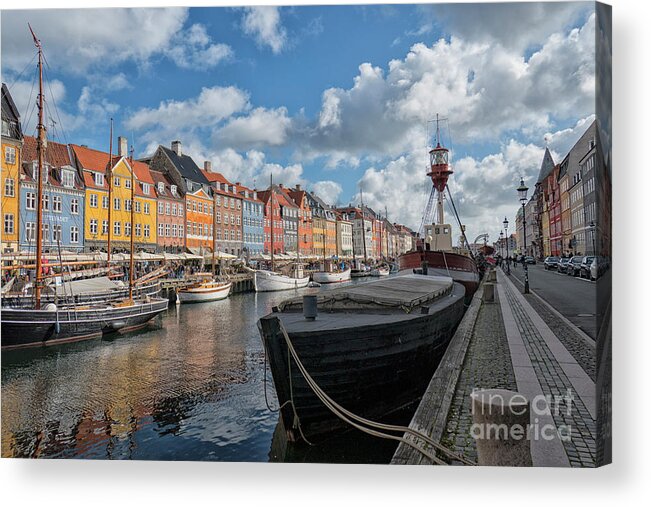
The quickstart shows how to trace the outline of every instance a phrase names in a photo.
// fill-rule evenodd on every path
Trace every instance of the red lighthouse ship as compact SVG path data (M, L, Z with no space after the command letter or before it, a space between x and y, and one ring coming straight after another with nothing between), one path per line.
M429 166L427 174L431 179L433 185L428 203L423 218L417 242L416 249L399 256L400 270L407 270L426 275L449 276L466 287L466 297L472 296L478 287L480 278L476 262L472 257L468 249L468 255L454 250L452 243L452 225L445 222L444 207L444 198L447 187L448 178L453 174L449 164L449 150L441 145L439 123L439 119L437 114L436 146L429 151Z

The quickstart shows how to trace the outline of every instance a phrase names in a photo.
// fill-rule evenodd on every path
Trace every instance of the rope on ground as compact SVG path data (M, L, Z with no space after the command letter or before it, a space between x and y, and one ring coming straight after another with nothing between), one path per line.
M442 465L448 464L436 456L419 447L413 442L401 436L384 433L376 430L392 431L410 435L425 442L449 458L471 466L476 464L442 446L426 435L409 427L380 423L360 417L341 406L325 393L309 374L300 360L291 340L280 319L278 319L278 325L287 345L289 354L293 357L301 373L312 390L323 403L329 409L340 419L363 432L382 438L394 440L405 444L419 452L433 462ZM292 400L292 405L294 409L295 421L298 417ZM292 397L291 388L291 369L290 372L290 393ZM297 425L300 431L300 420ZM291 363L289 356L287 361Z

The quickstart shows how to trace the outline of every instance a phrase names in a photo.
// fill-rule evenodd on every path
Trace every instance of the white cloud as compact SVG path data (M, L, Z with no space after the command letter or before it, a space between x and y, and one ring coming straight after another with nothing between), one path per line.
M166 51L166 55L178 66L182 68L189 68L197 70L207 70L232 57L234 52L229 45L221 43L214 44L211 37L208 34L204 25L200 24L194 24L173 39L172 43Z
M216 86L211 88L203 88L197 97L182 101L172 100L161 102L157 108L142 108L135 112L126 120L125 125L129 128L137 130L150 129L150 136L154 133L171 133L203 127L210 128L235 113L248 108L248 94L233 86L227 87Z
M592 114L584 118L579 119L573 126L553 132L547 132L543 137L545 142L549 147L552 150L563 155L567 153L571 147L575 144L591 123L596 119L596 115Z
M327 203L333 205L338 203L343 190L342 186L337 182L330 180L322 180L311 185L311 190L314 192Z
M259 46L268 46L275 55L281 53L287 44L287 34L286 29L282 26L278 7L268 6L259 6L255 7L246 7L242 22L242 26L244 33L254 38Z
M287 110L284 106L276 109L267 109L260 107L251 111L248 115L230 119L224 126L215 132L213 140L220 145L227 146L237 149L264 146L278 146L286 143L292 120L287 115Z

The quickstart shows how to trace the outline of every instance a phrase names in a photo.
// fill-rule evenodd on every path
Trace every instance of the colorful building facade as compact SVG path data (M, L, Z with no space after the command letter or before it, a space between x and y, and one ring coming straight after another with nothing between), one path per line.
M150 170L157 199L157 238L158 250L173 253L179 253L183 251L185 246L185 199L181 194L179 189L166 175L158 171Z
M265 235L264 226L264 203L258 198L258 194L256 190L252 190L244 186L238 185L237 189L242 198L242 213L243 253L245 257L253 257L261 255L264 251L264 239Z
M2 82L2 104L1 161L2 201L2 217L3 223L1 244L3 253L15 252L19 251L19 202L20 196L19 185L21 165L21 153L23 137L20 115L6 85Z

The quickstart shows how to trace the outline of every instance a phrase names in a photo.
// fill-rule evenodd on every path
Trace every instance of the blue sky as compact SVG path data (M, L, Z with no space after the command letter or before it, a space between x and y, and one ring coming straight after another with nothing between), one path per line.
M563 156L591 121L594 110L594 3L422 5L304 6L248 8L194 8L22 11L2 11L2 80L9 84L31 135L35 126L29 99L32 88L34 48L26 24L29 20L42 41L49 64L47 76L51 84L50 113L58 123L50 132L52 138L107 150L109 117L115 118L115 133L132 138L137 156L178 139L199 164L208 159L231 180L263 186L272 172L275 179L289 184L302 183L331 202L349 203L363 185L366 200L379 210L386 206L392 219L417 228L429 189L426 177L426 124L437 112L448 118L443 135L452 149L454 176L450 184L471 237L487 231L495 240L505 214L513 221L517 205L514 189L521 175L533 186L546 144L557 158Z

